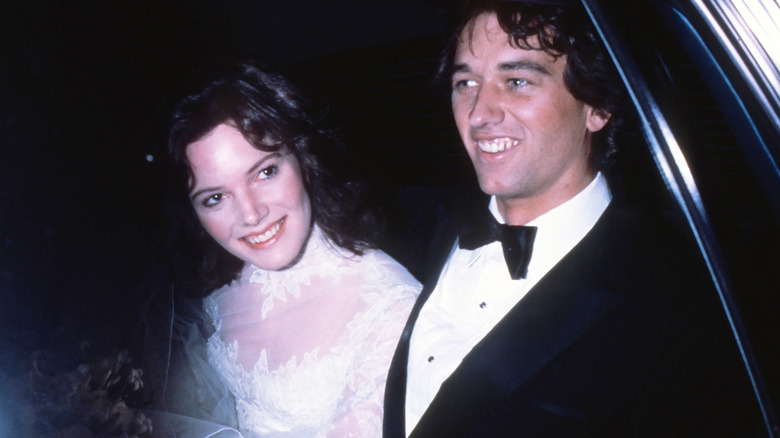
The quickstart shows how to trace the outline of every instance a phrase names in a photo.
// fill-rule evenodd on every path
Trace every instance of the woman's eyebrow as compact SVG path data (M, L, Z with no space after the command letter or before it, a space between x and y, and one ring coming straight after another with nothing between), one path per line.
M278 152L273 152L268 154L256 162L251 168L247 170L246 174L249 175L255 173L264 163L270 159L274 158L279 157L282 155L277 151Z
M247 170L246 175L250 175L254 173L267 161L273 158L281 156L280 152L274 152L265 156L260 159L251 167ZM216 186L212 187L207 187L196 191L190 194L190 199L194 200L201 195L208 192L215 191L220 191L222 187L220 186Z

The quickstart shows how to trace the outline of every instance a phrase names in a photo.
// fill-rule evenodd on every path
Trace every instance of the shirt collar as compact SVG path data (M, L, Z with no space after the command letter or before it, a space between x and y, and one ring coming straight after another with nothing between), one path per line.
M601 172L598 172L592 181L579 193L567 201L527 223L528 226L545 226L547 225L560 226L562 222L567 227L572 226L571 214L584 215L589 219L598 219L613 197ZM498 209L496 196L490 196L489 209L498 222L503 224L505 222Z
M598 220L611 201L612 196L605 179L601 173L597 173L592 182L579 193L567 201L527 223L526 225L538 227L530 264L528 278L535 282L573 248L590 230ZM495 196L491 196L489 208L499 222L505 223L498 210L497 203Z

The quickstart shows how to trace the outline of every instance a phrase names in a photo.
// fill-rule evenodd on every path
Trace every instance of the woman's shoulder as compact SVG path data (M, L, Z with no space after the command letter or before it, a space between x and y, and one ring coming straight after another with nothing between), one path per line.
M382 250L376 249L370 249L349 259L359 279L354 290L361 298L361 302L373 309L384 312L393 309L392 313L408 313L421 290L422 286L406 268Z
M419 282L412 276L407 268L383 250L377 248L373 248L364 251L361 257L362 263L373 265L378 272L391 276L400 282L415 284Z

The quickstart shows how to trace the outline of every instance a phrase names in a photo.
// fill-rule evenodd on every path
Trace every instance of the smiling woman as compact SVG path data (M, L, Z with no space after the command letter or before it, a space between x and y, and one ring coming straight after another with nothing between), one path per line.
M189 285L197 295L202 295L234 280L245 262L260 262L255 258L233 252L242 246L231 246L225 227L243 226L239 238L264 232L261 228L285 216L274 207L267 218L268 196L278 199L295 193L302 215L296 219L296 234L306 235L313 221L338 246L356 254L371 247L379 224L376 212L366 198L367 188L363 182L350 177L351 171L343 164L348 161L339 151L340 143L318 119L316 111L295 87L280 75L264 71L249 63L226 67L197 92L182 100L174 112L170 130L169 151L179 188L176 192L182 226L181 243L189 247L179 255L197 259L183 262L183 268L195 268L189 274L194 281ZM254 211L260 218L228 216L229 207ZM276 173L292 185L276 183ZM260 224L243 224L247 220L259 220ZM299 251L305 239L298 236ZM285 203L296 202L286 198Z
M311 113L305 100L287 80L247 62L234 66L180 103L174 112L168 149L179 178L181 206L192 228L184 240L194 237L204 245L191 255L200 274L187 281L203 299L206 338L188 325L177 324L179 337L190 360L183 374L194 375L195 385L174 384L167 400L171 410L215 422L236 423L242 435L289 433L293 436L380 436L385 379L394 348L420 286L404 267L374 247L369 238L377 226L372 211L365 207L361 185L328 165L337 160L332 147L338 143ZM194 427L194 420L174 424L167 415L155 417L164 430L175 430L177 436L201 437L216 430L212 425ZM226 386L233 403L215 398L206 383ZM203 359L190 347L200 340L205 342Z
M238 130L225 123L215 128L203 138L189 145L187 149L187 157L193 174L191 184L191 200L199 220L207 232L225 249L233 255L262 269L277 270L287 267L293 263L301 252L308 237L311 224L311 208L297 159L290 152L265 152L250 145Z

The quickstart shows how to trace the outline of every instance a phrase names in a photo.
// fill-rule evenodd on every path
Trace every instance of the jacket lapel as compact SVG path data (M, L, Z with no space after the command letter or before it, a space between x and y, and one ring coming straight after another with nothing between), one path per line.
M412 433L411 437L457 436L463 433L478 419L484 417L494 404L510 394L582 336L605 315L619 305L621 298L603 287L592 286L604 282L592 276L605 269L593 269L593 265L605 263L599 256L611 215L608 210L591 232L539 282L465 358L459 367L444 383L430 406ZM408 339L405 340L405 352L408 352Z
M384 407L383 438L400 438L406 436L405 427L405 407L409 345L412 332L420 311L436 286L440 274L449 257L455 243L460 224L459 216L454 216L446 206L440 206L444 211L440 212L442 230L436 234L441 237L433 246L431 253L432 262L423 282L424 286L411 312L392 360L386 385Z

